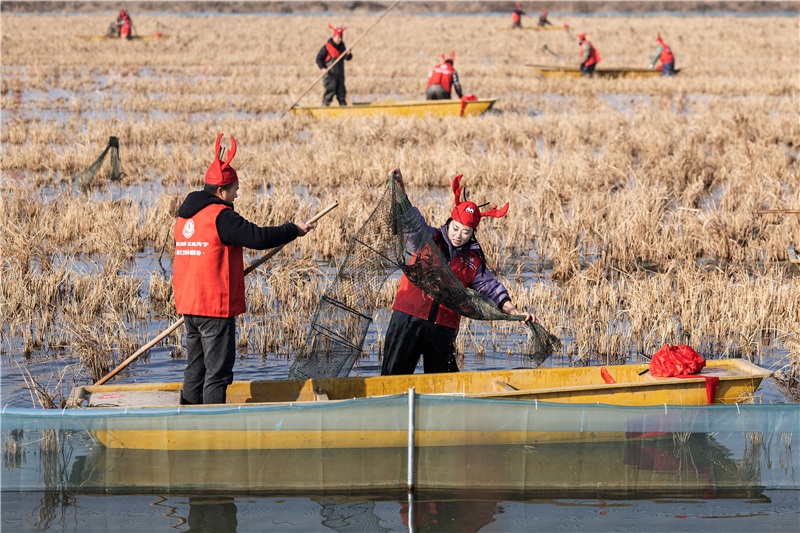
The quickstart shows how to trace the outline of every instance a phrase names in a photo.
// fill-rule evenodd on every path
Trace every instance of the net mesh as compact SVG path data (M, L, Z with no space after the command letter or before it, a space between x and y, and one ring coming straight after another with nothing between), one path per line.
M290 367L290 377L297 379L333 377L346 377L361 354L364 341L375 311L380 291L387 278L400 268L410 281L442 305L465 317L477 320L497 320L522 321L523 315L505 315L493 301L462 284L430 236L424 223L394 180L390 179L386 191L368 219L351 240L348 251L336 277L319 302L305 343ZM537 366L561 347L560 341L540 324L528 322L528 340L519 348L526 360Z
M110 156L110 167L106 178L112 181L119 181L124 175L121 168L119 153L119 141L117 137L111 136L105 149L99 157L91 165L81 172L73 177L73 182L77 183L84 189L92 186L96 177L100 171L106 156Z

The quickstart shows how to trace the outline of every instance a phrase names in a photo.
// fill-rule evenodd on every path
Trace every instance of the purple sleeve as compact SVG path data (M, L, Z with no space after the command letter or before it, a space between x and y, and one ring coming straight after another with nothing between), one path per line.
M427 224L426 220L422 215L418 208L412 207L413 211L415 212L422 224L426 227L430 237L432 237L437 233L437 229Z
M480 293L495 302L501 310L505 301L510 301L510 297L507 290L502 283L495 279L489 268L479 268L470 288Z

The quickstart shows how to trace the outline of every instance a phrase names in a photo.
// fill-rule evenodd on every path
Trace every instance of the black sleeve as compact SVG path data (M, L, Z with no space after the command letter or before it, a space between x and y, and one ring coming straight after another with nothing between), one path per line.
M320 69L325 68L325 60L327 56L328 55L326 46L323 45L318 54L317 53L316 62L317 64Z
M221 242L225 245L236 245L256 250L262 250L286 244L296 239L298 235L298 227L292 223L271 227L261 227L246 220L237 213L231 209L225 209L218 214L216 221L216 226Z
M459 78L455 70L454 69L453 76L453 87L459 98L463 97L463 93Z
M344 60L348 61L352 59L352 53L348 53L345 57Z

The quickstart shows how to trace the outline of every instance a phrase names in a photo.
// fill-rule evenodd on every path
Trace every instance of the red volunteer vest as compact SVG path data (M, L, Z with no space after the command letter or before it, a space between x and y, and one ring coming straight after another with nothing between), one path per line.
M424 320L429 319L434 300L408 280L404 273L401 278L400 285L392 308ZM470 251L466 260L461 253L448 264L465 287L469 287L473 281L481 264L480 258L474 251ZM457 329L459 328L461 316L440 304L437 314L435 324ZM415 258L410 261L413 264Z
M329 42L326 42L326 48L328 52L328 54L325 60L325 64L326 63L332 59L335 59L339 57L340 53L338 49L333 45Z
M127 19L126 18L121 27L120 35L123 37L127 37L130 33L131 29L131 25L129 20Z
M674 62L674 56L669 46L663 43L662 44L662 51L659 59L662 64Z
M454 69L449 63L445 62L435 67L432 71L426 87L436 84L440 84L446 92L450 93Z
M597 63L601 60L598 52L588 40L584 40L581 44L581 54L582 52L582 44L585 43L590 46L590 54L588 59L585 63L585 66L589 66Z
M173 283L176 307L179 314L183 314L225 318L240 315L246 311L244 281L243 250L242 246L226 246L221 243L216 227L216 219L220 212L230 207L219 204L213 204L204 208L190 219L178 218L174 226L175 248Z
M520 16L516 11L512 13L512 20L513 22L517 22L520 20Z

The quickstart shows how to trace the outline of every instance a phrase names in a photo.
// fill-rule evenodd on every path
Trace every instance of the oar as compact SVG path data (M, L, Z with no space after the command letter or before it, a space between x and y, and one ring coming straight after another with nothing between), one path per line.
M95 383L95 385L102 385L126 367L137 358L173 332L184 323L184 318L182 317L171 325L164 331L155 338L138 350L105 376ZM248 275L259 266L282 250L287 245L282 245L272 249L260 258L249 265L244 271L244 275ZM338 207L338 200L310 219L308 223L312 224L337 207Z
M343 53L331 64L327 71L319 76L288 109L284 111L280 118L282 118L310 92L313 88L327 73L332 68L348 54ZM368 28L353 44L349 49L351 51L357 45L359 41L369 33L380 21L383 18L401 1L397 0L389 6L373 25Z

